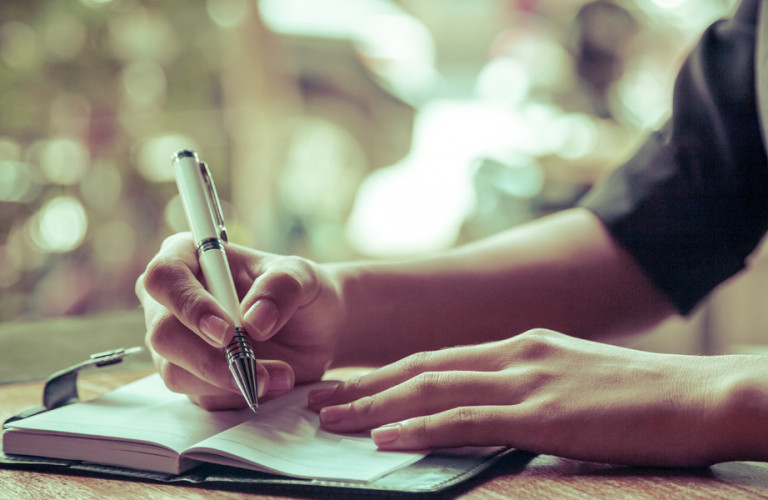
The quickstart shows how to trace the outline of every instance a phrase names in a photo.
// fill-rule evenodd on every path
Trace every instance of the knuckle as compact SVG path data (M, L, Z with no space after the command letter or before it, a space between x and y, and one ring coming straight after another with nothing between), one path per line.
M146 344L163 357L177 348L172 331L179 326L178 321L174 316L166 315L155 321L148 330L146 336Z
M563 415L568 413L568 404L560 398L549 395L543 394L535 398L530 398L519 405L520 411L535 418L539 422L544 425L555 424L559 421Z
M193 290L187 289L181 289L176 297L176 302L175 306L178 312L182 317L191 318L195 317L196 313L204 303L204 300L202 295Z
M433 418L430 416L424 416L426 417L411 419L408 423L408 430L414 440L421 443L430 443L431 430L434 426L432 422Z
M455 428L460 432L467 431L478 422L478 418L477 411L471 407L459 407L451 410L449 418Z
M274 276L274 286L283 294L290 296L296 296L301 290L301 282L297 275L290 271L284 270Z
M544 329L537 329L529 331L511 339L514 346L515 357L519 359L528 360L540 360L548 357L555 352L557 348L555 340L555 332Z
M343 392L344 395L361 395L364 393L363 386L364 388L363 376L356 376L349 379L342 384L338 387L337 392L339 393Z
M173 234L165 238L162 242L160 247L161 251L169 249L169 247L176 247L184 245L193 245L192 234L188 231L186 232L181 232Z
M423 372L413 378L413 392L416 398L423 399L428 399L432 397L441 390L440 389L446 385L446 374L442 372Z
M529 330L523 334L525 336L544 339L552 339L558 335L555 331L544 328L535 328L530 330Z
M370 415L375 412L376 404L376 396L366 396L352 403L352 408L355 414L361 417L366 417Z
M157 256L149 262L143 274L143 283L144 287L149 293L153 295L162 290L170 283L178 281L181 276L182 271L179 266L170 259L165 257Z
M143 295L143 291L145 288L144 280L145 282L145 271L137 277L134 287L134 292L137 297L141 300Z
M297 278L291 274L283 270L277 271L273 270L265 273L259 279L264 296L278 303L290 302L301 293L301 285Z
M401 366L402 372L410 378L425 372L431 361L433 353L428 351L424 351L409 355L401 361L402 367Z
M556 378L555 374L545 366L540 365L523 368L516 373L516 380L525 395L529 396L535 393L539 393L544 388L550 385Z
M300 296L305 290L310 292L315 289L316 279L313 266L309 260L295 256L283 256L275 259L270 266L270 270L266 271L262 276L264 283L264 287L268 294L277 295L288 298Z
M283 259L285 259L287 266L285 267L292 269L295 274L300 275L309 275L313 274L313 267L308 259L303 258L298 256L287 256Z

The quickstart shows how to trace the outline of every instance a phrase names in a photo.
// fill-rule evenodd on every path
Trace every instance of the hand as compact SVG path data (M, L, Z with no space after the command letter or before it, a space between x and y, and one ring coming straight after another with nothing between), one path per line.
M701 357L655 354L578 339L547 330L535 330L503 341L416 354L328 390L309 393L310 406L319 411L322 426L330 431L349 432L373 429L372 437L380 449L394 450L468 446L507 445L529 451L591 461L655 465L699 465L711 463L715 459L716 436L724 427L716 419L717 384L711 383L715 363L724 363L727 357Z
M319 266L303 259L271 255L228 243L226 251L238 294L241 298L243 325L252 339L258 361L259 394L271 397L291 389L295 383L320 379L332 359L336 332L341 316L341 302L330 276ZM201 284L203 280L191 236L186 232L168 238L136 283L136 293L144 308L147 331L146 342L158 370L170 390L188 394L194 402L207 409L224 409L244 406L245 402L230 373L222 350L232 338L233 321Z

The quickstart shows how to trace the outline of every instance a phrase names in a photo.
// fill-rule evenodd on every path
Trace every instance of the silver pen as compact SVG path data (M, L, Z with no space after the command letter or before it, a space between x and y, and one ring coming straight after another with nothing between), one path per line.
M205 163L201 162L194 151L180 150L174 154L172 161L178 188L197 250L198 259L206 281L208 290L231 317L235 324L233 340L225 347L228 366L249 407L256 413L258 406L258 392L255 354L245 331L240 322L240 306L223 244L228 239L219 201L211 175Z

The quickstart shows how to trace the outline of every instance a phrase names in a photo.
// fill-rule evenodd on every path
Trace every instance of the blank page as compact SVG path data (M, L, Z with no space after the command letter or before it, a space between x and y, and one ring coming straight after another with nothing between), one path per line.
M321 383L296 388L292 392L262 406L256 417L212 437L197 445L184 455L193 459L251 468L258 470L305 478L345 480L352 481L371 481L391 471L424 457L425 453L384 452L378 450L369 435L340 435L320 430L318 415L307 407L307 393L323 384Z

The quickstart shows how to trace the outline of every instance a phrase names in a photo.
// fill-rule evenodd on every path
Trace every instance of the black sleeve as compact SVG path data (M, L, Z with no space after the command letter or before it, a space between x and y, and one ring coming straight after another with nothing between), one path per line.
M675 84L672 116L664 128L651 136L632 159L589 193L580 204L597 215L620 244L631 253L649 277L682 313L687 313L716 286L743 268L747 256L753 251L768 228L768 166L759 123L756 99L754 58L757 16L743 16L731 19L718 21L707 30L683 66Z

